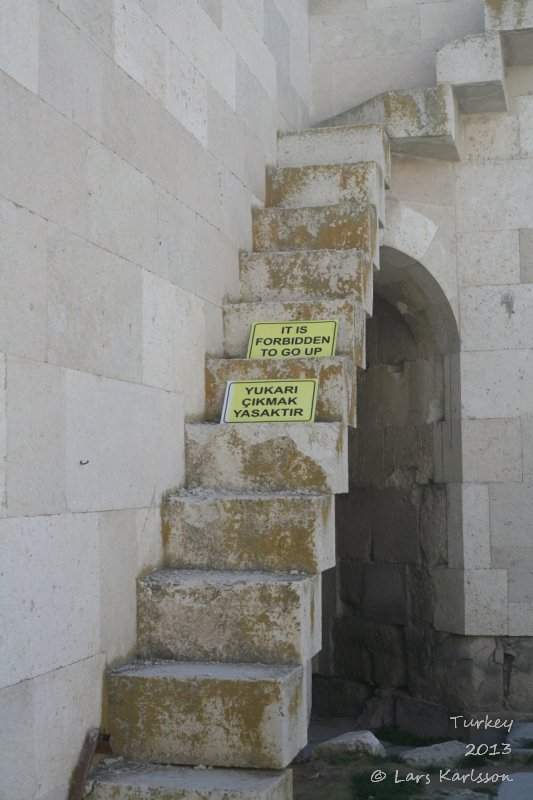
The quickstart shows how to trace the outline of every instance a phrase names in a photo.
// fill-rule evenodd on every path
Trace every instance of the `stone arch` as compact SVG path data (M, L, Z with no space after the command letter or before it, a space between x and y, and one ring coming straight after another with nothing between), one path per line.
M319 713L356 715L367 699L377 694L365 707L378 709L378 717L366 721L419 729L420 704L428 735L445 733L450 709L484 705L481 697L472 698L471 675L460 675L472 643L456 628L462 604L464 583L441 579L459 559L461 543L456 521L461 517L461 494L453 489L461 483L460 338L450 290L444 289L436 276L446 242L439 242L439 228L421 215L401 209L395 220L416 229L412 237L406 237L398 223L387 234L381 250L381 268L374 278L374 315L367 323L367 369L360 374L358 384L358 428L350 433L350 493L337 498L337 566L324 576L324 649L315 666L315 710ZM407 251L393 246L407 241L415 242ZM417 256L429 255L432 271ZM440 247L440 256L430 260Z

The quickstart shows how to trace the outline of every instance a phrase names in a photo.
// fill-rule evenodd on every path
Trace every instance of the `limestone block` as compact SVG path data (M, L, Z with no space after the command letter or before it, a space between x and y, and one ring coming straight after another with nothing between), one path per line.
M53 0L54 4L59 8L62 13L72 21L74 25L103 48L108 53L112 55L113 51L114 7L113 0L92 0L90 7L86 4L85 0Z
M143 275L143 323L142 327L143 343L143 383L168 390L181 392L184 396L184 410L187 415L202 416L205 404L204 395L205 321L203 304L199 298L144 270Z
M154 185L149 179L125 161L96 142L92 142L89 147L88 160L88 183L89 187L88 210L88 230L90 239L104 248L137 264L150 267L153 259L153 238L155 227L155 202Z
M461 359L463 412L465 417L484 418L510 417L528 413L531 407L531 398L533 394L533 354L527 350L503 350L505 351L467 352L462 354Z
M465 584L464 588L465 608L465 627L464 634L472 636L497 636L508 635L508 581L507 570L481 569L474 570L465 570L464 576Z
M39 0L3 0L1 8L2 22L2 29L0 53L0 68L18 82L36 94L38 90L39 62Z
M531 523L533 511L533 481L530 477L523 482L496 485L489 488L492 544L494 547L505 548L526 547L531 546Z
M308 38L301 41L293 37L290 41L290 71L289 78L291 83L307 107L309 107L310 93L309 69L310 63ZM308 27L308 18L306 18L302 30ZM297 36L301 29L295 32Z
M335 561L333 514L333 499L327 495L266 494L234 495L205 492L184 492L168 496L162 507L165 544L165 563L174 568L243 570L288 571L295 569L308 573L316 573L333 566Z
M276 151L276 119L277 109L274 102L244 61L237 56L236 67L236 98L235 109L237 114L263 144L270 162L274 160Z
M348 355L358 364L364 364L365 342L364 338L366 317L365 311L361 304L348 300L343 301L326 301L255 303L230 305L224 306L224 356L232 358L246 356L252 324L256 322L333 319L339 321L336 348L336 355Z
M138 3L123 3L115 6L114 19L114 57L116 62L122 69L151 94L163 102L166 98L169 48L167 40L162 31L144 11Z
M14 800L67 798L70 781L88 729L99 725L101 709L103 656L95 656L0 690L0 711L4 724L0 733L0 769L2 777L2 796Z
M273 664L296 663L304 664L319 651L321 644L320 576L286 575L279 573L199 571L181 571L164 569L140 580L138 590L139 625L138 630L140 653L145 657L194 661Z
M394 195L397 199L410 204L410 206L414 203L428 205L453 206L454 169L452 162L436 159L423 159L412 157L406 154L392 154L392 184L394 188ZM427 212L421 209L421 213L429 213L429 208Z
M67 503L71 510L108 510L149 506L167 487L179 485L183 475L182 453L183 449L183 401L179 395L126 382L102 378L74 371L68 371L66 381Z
M278 67L284 74L288 75L290 68L290 31L287 23L274 3L268 2L264 4L264 40L266 45L274 57Z
M63 366L132 381L141 381L142 289L142 276L140 268L56 226L49 227L47 263L48 267L48 321L48 360Z
M108 663L120 657L124 658L135 646L136 638L136 590L135 577L137 573L137 510L125 510L104 512L98 515L100 565L100 623L101 643L100 650L106 654L106 659Z
M168 661L157 664L128 665L108 675L109 727L117 753L136 760L180 764L202 764L212 766L283 769L305 744L307 723L302 668L294 666L266 666L258 665L181 663Z
M6 378L6 356L0 352L0 518L7 516L7 475L6 471L7 463L7 404L6 387L7 383Z
M168 42L167 51L167 78L166 83L165 106L178 121L203 144L207 145L207 86L206 81L194 64L189 61L178 48Z
M102 130L103 92L112 67L109 60L96 44L81 33L77 26L55 7L48 3L42 3L40 10L40 47L39 94L44 100L87 132L100 139Z
M365 619L392 624L405 625L408 621L407 572L406 564L391 564L368 562L363 564L363 609L362 614Z
M531 312L533 301L533 286L524 283L524 285L475 287L464 289L461 294L461 322L463 350L508 351L523 349L531 349L533 345L533 316ZM486 323L490 319L490 325Z
M505 80L505 70L500 34L490 32L466 37L460 40L446 45L436 53L437 83L447 83L453 85L462 112L466 114L507 111L507 102Z
M226 235L230 242L234 243L241 250L249 250L252 246L252 227L250 213L250 208L254 200L250 190L230 171L221 164L219 168L220 178L221 195L224 199L222 207L222 232Z
M352 164L362 161L375 161L382 171L387 186L390 180L390 155L388 138L381 125L368 124L336 128L317 128L288 133L280 133L278 137L278 166L283 167L301 167L315 165Z
M43 361L46 353L46 242L47 228L45 220L7 201L1 201L0 206L0 282L3 288L0 297L0 347L4 352Z
M161 101L151 95L118 66L113 63L106 71L102 100L102 144L152 179L169 192L184 191L179 179L186 180L187 173L178 165L184 151L188 157L196 141L174 118L163 106ZM159 144L157 148L150 146L156 137Z
M533 575L529 566L525 563L522 565L508 569L509 597L509 602L522 603L528 603L533 604Z
M82 234L86 232L87 185L87 150L89 139L81 130L6 75L2 74L0 78L0 91L2 96L3 122L0 133L0 147L3 152L9 152L9 159L3 159L0 171L3 195L17 204ZM38 129L39 137L33 136Z
M375 209L371 206L362 207L350 204L310 208L288 209L267 208L255 211L253 219L253 237L254 251L259 252L271 250L344 249L357 248L369 253L373 258L375 265L379 267L378 228Z
M527 0L485 0L485 22L487 30L512 30L529 28L533 28L533 9Z
M223 11L223 20L222 31L237 53L241 56L260 83L271 97L276 97L276 62L274 57L244 11L239 0L224 0Z
M153 569L159 566L163 560L163 544L161 530L161 507L159 505L151 507L137 509L135 523L137 544L136 545L137 564L135 570L136 575L144 573L149 569Z
M437 767L444 768L458 766L465 756L465 743L455 740L424 747L415 748L406 752L402 753L402 759L408 764L419 769L423 769L429 767Z
M348 203L364 207L369 204L375 207L381 226L384 227L385 204L383 179L380 167L374 162L359 162L355 164L327 165L296 167L285 167L271 168L267 171L266 206L281 206L285 208L291 208L335 205L339 203Z
M491 532L489 516L489 501L488 486L481 484L448 484L447 488L448 524L448 563L451 568L483 569L491 567Z
M371 294L372 272L370 255L359 250L320 250L305 252L240 253L240 276L241 282L240 297L243 302L296 301L306 299L341 300L347 298L370 305L371 312Z
M199 770L188 767L175 767L167 765L143 765L118 758L109 758L92 773L88 784L91 788L87 798L94 800L139 800L220 800L290 800L292 793L292 780L290 772L285 772L230 770Z
M429 88L385 91L369 100L319 124L322 125L349 125L376 123L385 126L392 151L417 156L449 160L458 160L458 122L459 114L451 87L447 84L442 84L436 88ZM420 69L420 62L416 62Z
M463 286L515 284L520 282L519 244L518 231L487 231L467 233L459 235L457 241L457 255L459 282ZM500 125L503 120L499 119Z
M533 603L517 603L509 602L509 636L531 636L533 631Z
M310 46L315 60L331 61L374 56L378 49L388 53L400 53L415 46L419 40L419 10L414 6L403 8L381 8L355 13L351 5L342 13L333 13L313 14L310 18Z
M491 160L501 161L520 157L520 126L518 117L510 114L504 115L477 115L463 117L462 160L476 162Z
M445 631L450 633L465 634L465 601L464 570L438 566L431 571L434 590L434 626L437 631Z
M533 230L529 229L524 229L519 232L520 234L520 278L523 283L533 283Z
M462 421L463 478L465 482L476 483L520 481L522 477L522 463L520 425L520 419L466 419Z
M533 161L525 159L511 161L489 161L482 163L463 163L457 166L456 195L456 208L458 233L488 230L508 230L533 227Z
M206 360L206 419L212 421L220 421L227 380L268 380L317 378L319 382L315 420L324 422L339 421L351 426L356 426L356 400L357 378L355 366L351 359L341 357L325 358L247 360L243 359Z
M465 35L477 33L484 29L483 21L483 3L478 0L448 0L445 4L437 0L437 2L423 3L420 9L420 37L425 42L430 42L438 48L451 41L456 40Z
M61 515L0 520L0 527L3 557L3 575L1 585L2 630L5 636L0 677L0 686L8 685L92 656L99 651L99 585L98 574L99 562L98 521L95 514Z
M320 743L312 750L311 757L313 761L322 758L329 758L337 756L368 755L379 757L385 757L385 749L376 737L369 731L352 731Z
M60 513L65 509L64 481L65 475L64 372L55 366L13 357L7 357L7 503L9 516L17 516Z
M520 155L523 157L529 157L533 155L533 98L530 96L517 97L518 114L518 118L520 130Z
M324 492L341 493L347 490L346 428L342 423L212 424L186 424L186 479L188 488L200 487L233 491L238 490Z

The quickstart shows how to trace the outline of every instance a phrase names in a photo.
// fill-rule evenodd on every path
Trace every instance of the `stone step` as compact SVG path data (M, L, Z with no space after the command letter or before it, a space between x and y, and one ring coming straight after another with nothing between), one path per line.
M253 248L255 252L294 250L317 250L331 249L336 250L356 248L369 253L375 266L379 268L379 243L376 211L374 207L347 203L335 205L289 209L279 208L255 209L253 217Z
M222 570L231 569L277 571L295 570L317 574L335 565L334 499L331 495L283 493L241 495L207 491L183 491L165 497L162 504L162 520L165 560L169 567Z
M355 363L361 365L365 363L365 345L366 313L363 304L351 300L335 301L320 301L253 303L243 303L223 306L224 356L231 358L243 358L247 356L249 337L254 322L270 322L316 320L339 320L336 347L336 355L343 355L351 357Z
M318 378L319 382L315 419L322 422L339 421L355 427L356 423L356 390L357 374L354 362L348 357L339 356L335 357L270 359L206 359L206 418L210 421L220 421L227 380L270 380Z
M236 571L211 571L163 569L138 580L138 646L141 657L194 661L277 664L305 664L321 649L321 604L319 576Z
M290 132L278 132L278 167L301 167L314 165L343 164L352 164L363 161L374 161L380 166L387 188L390 184L390 154L388 138L383 126L379 124L355 124L347 123L345 127L315 128Z
M307 707L303 668L299 666L270 666L260 665L189 663L169 661L154 663L133 663L108 673L108 731L111 735L115 752L135 761L190 765L284 769L306 743Z
M89 800L292 800L292 777L290 771L276 771L216 769L202 769L130 762L120 758L108 758L99 764L89 779L85 797Z
M451 85L442 84L437 87L385 92L353 108L320 123L319 130L324 126L328 131L333 126L344 126L358 123L371 122L380 123L387 131L392 151L433 158L452 160L459 160L460 115Z
M277 252L251 253L241 252L240 257L241 302L299 301L312 299L339 300L350 299L363 303L368 314L372 312L372 261L368 253L355 249L338 250L284 251Z
M272 167L267 170L265 206L291 208L336 205L340 203L351 203L364 207L369 204L375 207L380 225L384 228L385 218L385 195L383 175L378 163L366 161L355 164L325 165L316 165L300 167Z
M505 68L500 34L493 32L469 36L448 44L439 50L436 57L437 83L452 84L462 114L499 112L506 111L508 107L505 80Z
M501 33L504 48L505 60L509 66L533 64L533 4L528 0L485 0L485 31L492 31Z
M270 423L238 424L188 423L185 427L186 465L186 483L188 488L202 488L233 491L280 491L345 493L348 485L347 462L347 427L341 423L320 423Z

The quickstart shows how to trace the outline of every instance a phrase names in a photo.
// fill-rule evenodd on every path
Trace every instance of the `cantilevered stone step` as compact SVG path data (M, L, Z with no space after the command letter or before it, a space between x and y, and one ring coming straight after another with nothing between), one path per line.
M278 166L283 167L298 167L314 165L341 164L351 164L363 161L374 161L381 167L386 185L390 186L390 155L388 138L383 126L378 124L348 124L344 127L316 128L287 133L283 132L278 133Z
M165 561L170 567L220 570L231 569L277 571L297 570L308 573L319 573L335 565L334 498L326 494L273 493L269 494L233 494L210 491L188 491L182 490L165 498L162 504L162 514Z
M298 167L280 167L268 169L266 184L266 206L293 208L334 205L347 202L364 207L369 204L375 206L381 227L384 226L385 208L383 175L378 163L366 161L355 164L321 165Z
M245 357L248 349L248 343L252 325L256 322L265 322L303 320L325 320L330 319L339 321L336 348L336 355L345 355L351 357L356 364L364 364L366 316L365 308L359 303L350 300L334 301L275 302L269 303L244 303L224 306L223 311L224 339L224 356L231 358Z
M128 762L124 758L108 758L94 770L88 782L86 800L292 800L292 781L290 771L276 771L216 769L202 770L186 767Z
M533 63L533 3L529 0L485 0L485 27L487 31L497 31L501 33L504 47L505 60L508 65L527 65Z
M442 84L438 87L385 92L353 108L320 123L318 129L330 130L332 126L343 126L371 121L380 123L386 128L389 138L392 151L433 158L452 160L459 160L459 112L451 85Z
M364 303L367 314L372 312L372 264L370 254L356 249L341 250L286 251L258 253L240 253L240 262L241 302L279 301L300 301L312 299L329 300L340 300L349 299Z
M164 569L142 578L138 583L138 645L141 656L189 661L278 664L305 664L321 649L321 621L320 576L236 571L228 572Z
M368 205L364 206L347 203L341 203L335 206L325 206L289 209L279 208L268 208L256 210L253 217L253 244L255 252L293 250L338 249L357 248L371 255L376 266L379 266L379 247L377 218L375 207Z
M351 358L340 356L335 357L271 359L206 359L206 419L213 421L220 421L227 380L270 380L318 378L319 382L315 419L322 422L339 421L355 427L356 421L356 385L357 377L355 365Z
M235 491L274 491L323 492L342 493L347 491L348 482L347 467L347 427L341 423L263 423L245 424L188 423L185 427L186 455L186 482L188 488L201 488Z
M214 766L284 769L306 743L307 709L303 668L299 666L277 666L230 664L182 663L170 661L148 664L131 664L107 674L109 727L115 752L136 761L184 765L199 764Z
M437 82L452 84L461 111L466 114L498 112L506 111L508 107L505 82L505 69L501 39L499 33L490 32L466 37L460 40L448 44L439 50L436 57Z

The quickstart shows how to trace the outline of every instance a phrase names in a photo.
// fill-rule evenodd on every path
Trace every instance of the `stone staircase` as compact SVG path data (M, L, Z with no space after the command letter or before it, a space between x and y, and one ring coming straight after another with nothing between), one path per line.
M460 158L460 114L506 106L501 36L508 52L513 35L506 15L492 8L521 0L486 0L488 32L447 47L439 55L439 87L405 92L389 92L325 123L322 128L279 135L277 166L268 171L266 207L253 215L253 252L240 256L241 301L224 307L224 358L206 359L206 422L186 425L186 488L166 498L163 505L164 568L138 581L138 657L107 675L106 721L118 759L108 760L95 769L85 797L103 800L291 800L292 782L288 765L306 744L311 692L311 658L321 649L321 572L335 565L334 494L348 491L347 429L356 424L356 371L365 365L365 319L372 309L372 271L379 267L380 228L385 226L385 190L390 180L389 136L393 150L440 158ZM227 380L319 377L316 423L224 424L218 423ZM254 321L338 319L337 355L323 359L246 360L249 329ZM523 54L533 21L528 19L515 50Z
M90 798L198 798L286 800L293 795L287 766L306 744L311 692L311 660L321 647L321 572L335 565L334 494L348 489L347 427L356 423L356 368L365 361L365 319L372 306L372 272L379 264L379 227L384 224L384 189L390 173L389 145L381 125L361 125L339 130L309 131L280 135L278 165L267 173L267 206L254 214L253 225L254 252L241 257L241 302L224 307L224 358L206 359L206 422L186 425L186 489L167 497L163 505L165 567L138 581L138 658L109 673L107 683L107 726L120 759L103 764L91 778ZM240 379L311 378L320 379L316 423L219 424L226 381ZM325 319L338 319L337 355L323 359L249 360L245 358L251 323L257 321Z

